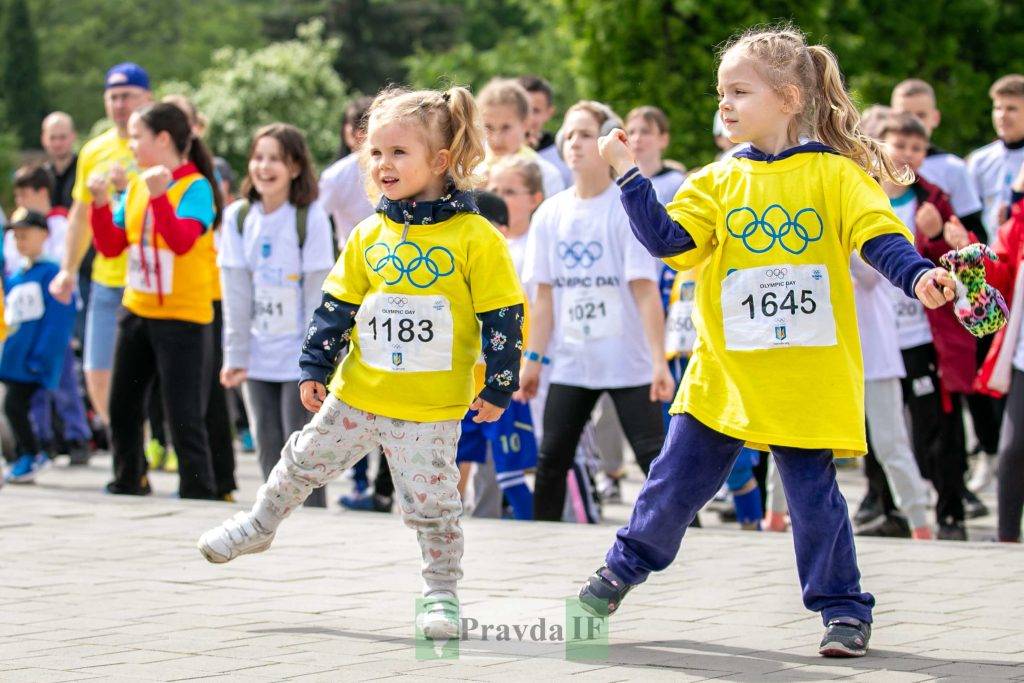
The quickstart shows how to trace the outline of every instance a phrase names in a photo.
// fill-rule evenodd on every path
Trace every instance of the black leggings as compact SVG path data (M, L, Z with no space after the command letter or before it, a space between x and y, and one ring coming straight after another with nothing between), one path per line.
M566 475L572 464L582 432L600 396L606 392L610 395L623 430L641 468L646 476L651 463L661 450L665 436L661 403L649 401L650 385L612 389L592 389L552 383L548 390L543 419L543 436L536 473L534 499L534 519L541 521L561 521L566 491Z
M146 398L155 377L160 377L161 397L168 420L172 440L179 462L179 493L182 498L216 499L216 492L212 462L204 419L209 395L210 349L211 326L176 320L160 320L140 317L122 308L119 315L111 385L110 408L112 446L115 481L123 491L140 490L147 463L143 454L143 423L146 417Z
M237 486L235 479L235 456L231 420L229 415L226 389L220 384L219 375L223 360L223 346L222 342L223 326L222 301L213 301L214 317L211 329L210 391L205 421L212 461L217 497L221 498L235 490Z
M41 385L34 383L25 383L13 381L4 381L6 392L4 403L4 411L13 431L16 443L16 456L35 455L39 452L39 443L32 426L30 415L31 399L36 392L41 389Z
M1017 542L1021 541L1021 524L1024 507L1024 373L1014 368L1002 422L997 469L998 535L1000 541Z

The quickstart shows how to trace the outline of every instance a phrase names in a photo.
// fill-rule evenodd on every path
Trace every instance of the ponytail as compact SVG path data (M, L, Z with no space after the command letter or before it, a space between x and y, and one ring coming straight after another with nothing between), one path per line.
M479 110L472 95L468 89L455 85L442 95L450 116L451 137L447 147L450 153L449 174L456 187L461 190L468 190L479 186L483 180L475 173L485 157L481 122Z
M219 226L223 210L223 198L220 191L220 185L217 179L212 155L199 137L193 136L189 145L188 156L189 161L195 165L199 171L208 181L212 187L215 206L215 216L210 228L214 230Z
M813 45L806 48L816 73L818 88L812 95L815 102L811 112L813 119L812 124L817 139L856 163L873 177L906 186L914 181L914 173L908 168L898 169L882 144L863 133L860 128L860 116L844 86L836 57L826 46Z

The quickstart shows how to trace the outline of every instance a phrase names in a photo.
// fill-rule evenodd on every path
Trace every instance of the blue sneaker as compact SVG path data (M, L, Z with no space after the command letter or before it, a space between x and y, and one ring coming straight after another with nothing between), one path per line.
M239 437L241 444L241 448L244 453L253 453L255 450L254 440L251 431L248 429L244 429L240 431Z
M50 465L51 461L45 454L41 453L34 456L27 454L19 457L9 471L6 478L12 483L28 483L33 481L38 473Z
M337 503L342 507L352 510L368 511L374 509L374 498L373 494L365 491L356 491L352 493L340 496Z

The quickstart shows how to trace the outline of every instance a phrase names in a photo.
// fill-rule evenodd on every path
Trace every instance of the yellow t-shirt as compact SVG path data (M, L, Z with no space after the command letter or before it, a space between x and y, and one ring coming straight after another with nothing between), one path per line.
M481 326L475 314L523 303L523 297L504 237L485 219L477 214L462 213L436 224L412 225L403 243L403 226L378 213L359 223L346 241L342 254L325 281L323 291L343 301L361 306L351 336L351 348L329 385L333 394L353 407L388 417L419 422L462 420L474 395L473 367L481 353Z
M92 195L87 185L89 177L96 172L106 173L113 166L119 163L125 167L129 181L136 177L139 170L126 138L121 138L115 127L86 142L79 154L75 183L72 192L73 199L87 207L92 201ZM96 251L92 267L92 280L107 287L118 288L125 286L127 259L126 254L111 258L106 257Z
M849 265L850 253L875 236L892 233L912 237L893 212L882 188L852 161L832 153L801 153L770 163L735 157L715 163L688 177L667 209L671 217L689 232L698 247L664 261L679 271L704 263L697 285L694 317L697 339L688 370L670 412L687 413L712 428L762 450L771 445L834 450L836 457L860 456L866 451L862 361Z

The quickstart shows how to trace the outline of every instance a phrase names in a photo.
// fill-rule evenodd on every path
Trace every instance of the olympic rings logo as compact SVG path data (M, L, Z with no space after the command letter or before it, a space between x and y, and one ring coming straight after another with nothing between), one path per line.
M382 277L387 285L399 284L404 278L415 287L422 289L430 287L440 278L451 275L455 270L455 261L451 251L441 246L430 247L425 253L419 245L408 241L401 241L393 249L384 242L375 243L364 249L364 259L372 271Z
M803 253L810 243L820 240L824 232L824 223L817 211L812 208L799 209L793 217L779 204L772 204L759 216L751 207L742 207L731 210L726 217L726 227L730 235L741 240L748 250L757 254L765 253L778 244L786 251L795 255ZM733 227L745 219L747 221L738 231Z
M779 279L787 277L788 273L788 269L784 268L769 268L764 271L766 277L774 278Z
M586 243L579 241L569 243L560 241L557 245L557 255L569 270L580 266L585 269L589 268L603 256L603 247L600 242L593 241Z
M386 299L386 304L394 306L404 306L408 304L408 300L406 297L388 296Z

